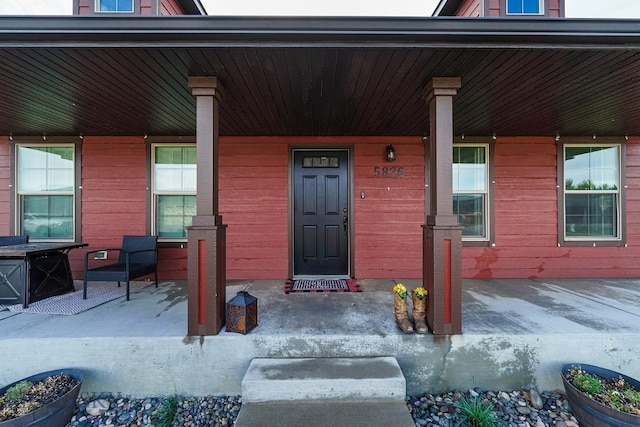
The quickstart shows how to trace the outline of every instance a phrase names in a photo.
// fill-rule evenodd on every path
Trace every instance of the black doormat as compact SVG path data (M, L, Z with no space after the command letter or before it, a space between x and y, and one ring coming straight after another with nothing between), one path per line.
M361 292L360 286L352 279L289 279L285 284L285 293L297 293L308 292L312 293L323 292Z

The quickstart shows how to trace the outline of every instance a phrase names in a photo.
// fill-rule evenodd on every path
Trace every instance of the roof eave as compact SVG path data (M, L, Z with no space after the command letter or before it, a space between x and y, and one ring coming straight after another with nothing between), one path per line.
M440 0L433 13L432 16L454 16L459 7L463 0Z
M570 47L634 49L640 47L640 20L523 18L517 19L479 18L319 17L225 17L203 16L143 17L104 17L82 16L48 17L37 16L0 17L0 47L66 47L169 46L178 47L201 46L277 45L298 46L395 46L533 48L566 48Z
M178 1L187 15L207 15L206 9L205 9L200 0L178 0Z

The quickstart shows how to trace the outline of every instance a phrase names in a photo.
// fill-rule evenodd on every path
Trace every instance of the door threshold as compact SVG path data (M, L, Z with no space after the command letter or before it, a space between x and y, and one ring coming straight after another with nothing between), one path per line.
M327 279L331 280L346 279L350 279L352 278L348 275L295 275L291 278L294 280L312 280Z

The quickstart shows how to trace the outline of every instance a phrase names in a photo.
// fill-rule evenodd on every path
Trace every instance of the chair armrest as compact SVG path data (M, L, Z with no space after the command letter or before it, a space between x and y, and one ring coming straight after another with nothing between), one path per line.
M123 251L125 255L125 261L127 268L128 269L130 262L130 255L148 252L152 252L155 253L155 261L153 264L157 264L157 252L158 252L157 248L155 249L149 249L133 251Z

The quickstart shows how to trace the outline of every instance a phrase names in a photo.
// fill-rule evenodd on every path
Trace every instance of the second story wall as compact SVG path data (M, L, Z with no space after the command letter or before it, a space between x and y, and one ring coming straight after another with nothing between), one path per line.
M457 16L474 17L478 17L482 16L482 11L481 2L482 0L464 0L458 9L456 13Z
M521 16L523 15L513 15L507 14L507 2L511 0L441 0L435 13L438 16L482 17L500 17ZM565 0L541 0L540 4L542 13L538 15L533 14L524 16L533 16L548 17L552 18L565 17Z
M185 13L183 9L177 1L178 0L162 0L161 11L161 15L184 15Z
M96 0L73 0L73 15L116 15L120 16L145 15L183 15L187 14L178 0L133 0L133 12L119 12L115 13L105 12L96 12Z

